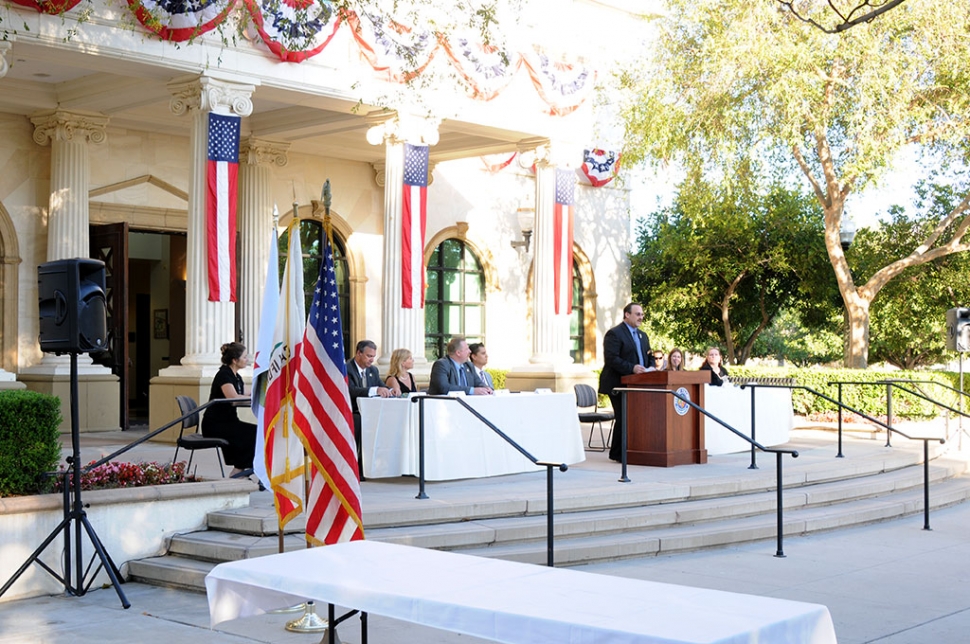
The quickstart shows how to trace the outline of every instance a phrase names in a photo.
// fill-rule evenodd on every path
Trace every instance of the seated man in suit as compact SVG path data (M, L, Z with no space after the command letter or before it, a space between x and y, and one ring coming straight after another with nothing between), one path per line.
M354 357L347 361L346 366L347 371L349 395L352 407L355 437L358 455L360 480L364 480L361 450L361 419L357 399L361 397L390 397L392 393L381 380L377 367L372 366L377 354L377 348L375 342L368 340L362 340L357 343Z
M494 385L490 374L485 370L488 360L488 355L484 343L473 343L469 345L470 355L470 361L475 372L486 386L494 390Z
M444 395L454 391L463 391L469 395L488 395L494 392L477 374L468 362L471 351L464 337L455 335L449 342L446 348L447 355L433 363L428 390L428 395Z

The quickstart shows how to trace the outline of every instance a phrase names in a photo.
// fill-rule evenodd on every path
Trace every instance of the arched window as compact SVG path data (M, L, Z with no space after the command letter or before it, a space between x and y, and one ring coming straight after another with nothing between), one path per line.
M578 263L574 261L572 276L572 313L570 319L570 354L575 364L583 364L585 357L585 326L584 303L584 289L582 277Z
M458 239L446 239L434 250L428 263L426 274L427 284L425 303L425 322L426 328L425 355L430 362L445 355L445 348L451 336L464 335L470 343L484 341L485 304L485 276L480 261L466 244Z
M312 301L314 288L321 266L324 232L322 222L305 218L300 224L300 238L303 255L304 287L305 307L308 312ZM351 318L350 305L350 288L348 264L344 244L338 235L334 234L334 266L336 275L345 360L353 355L353 348L350 344L349 323ZM279 269L281 280L286 265L288 249L288 230L281 235L279 245Z

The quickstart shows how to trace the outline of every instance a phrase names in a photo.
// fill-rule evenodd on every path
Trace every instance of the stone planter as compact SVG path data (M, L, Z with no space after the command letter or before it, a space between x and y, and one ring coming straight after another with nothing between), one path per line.
M111 558L126 577L128 561L164 554L171 535L204 529L209 512L247 506L255 484L247 480L222 480L82 492L88 518ZM7 581L59 523L63 519L62 494L0 498L0 585ZM1 598L0 602L63 592L63 586L35 562ZM64 538L59 535L43 552L41 559L54 570L63 572ZM95 550L82 527L83 559L85 569ZM96 588L110 579L101 570L90 588Z

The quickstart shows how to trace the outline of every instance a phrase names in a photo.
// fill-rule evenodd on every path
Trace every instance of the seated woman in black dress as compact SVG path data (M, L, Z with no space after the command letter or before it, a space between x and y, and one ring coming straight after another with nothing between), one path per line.
M222 448L225 462L234 468L229 476L234 477L248 471L247 475L252 473L255 449L256 425L239 420L235 403L219 403L206 408L202 421L202 434L207 437L223 438L229 442L229 447ZM242 343L232 342L222 345L222 364L211 385L209 400L245 398L242 378L237 372L248 364L248 351Z
M388 388L392 390L394 396L399 396L417 391L417 387L415 383L414 378L409 369L413 368L414 362L412 352L407 349L401 348L393 351L390 360L388 375L385 381Z
M704 363L701 365L700 370L707 370L711 371L711 384L714 386L722 386L728 375L728 371L721 363L722 357L720 351L717 347L709 347L707 351Z

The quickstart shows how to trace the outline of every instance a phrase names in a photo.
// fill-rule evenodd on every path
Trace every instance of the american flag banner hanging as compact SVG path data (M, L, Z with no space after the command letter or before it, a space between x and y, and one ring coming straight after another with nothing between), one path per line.
M402 308L423 308L425 295L423 254L427 216L427 197L429 154L429 147L404 143L404 168L402 214Z
M354 428L344 359L341 320L331 240L325 239L323 257L300 354L296 390L295 416L297 429L310 460L311 479L307 505L306 538L311 545L326 545L364 538Z
M573 209L576 177L574 171L556 168L555 173L556 179L555 200L553 212L553 222L555 313L559 314L564 309L565 314L571 314L572 310L573 224Z
M237 187L240 123L241 119L235 116L218 114L210 112L208 122L206 211L206 238L209 296L209 301L236 302L236 221Z

